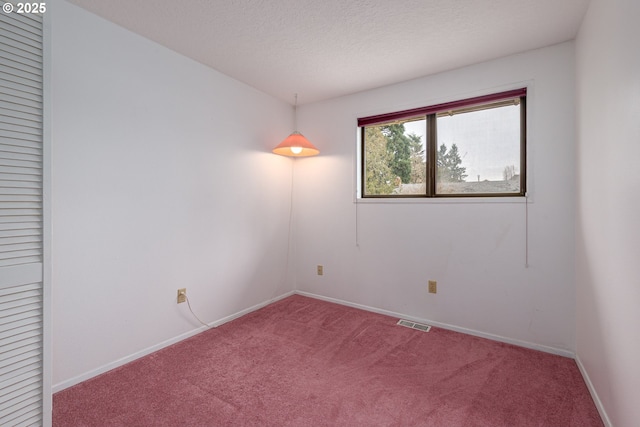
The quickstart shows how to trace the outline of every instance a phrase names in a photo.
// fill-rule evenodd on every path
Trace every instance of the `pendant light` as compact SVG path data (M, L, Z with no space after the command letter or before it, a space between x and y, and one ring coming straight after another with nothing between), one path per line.
M294 131L277 146L273 149L273 153L285 156L296 157L313 156L319 154L319 150L299 132L297 130L297 94L295 94L294 117Z

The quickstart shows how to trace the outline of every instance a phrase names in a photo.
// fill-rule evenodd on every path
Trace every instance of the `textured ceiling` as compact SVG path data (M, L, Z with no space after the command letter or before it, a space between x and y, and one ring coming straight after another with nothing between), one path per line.
M180 0L69 0L74 3L106 19L269 94L291 103L295 93L299 93L299 103L303 104L366 90L573 39L590 0Z

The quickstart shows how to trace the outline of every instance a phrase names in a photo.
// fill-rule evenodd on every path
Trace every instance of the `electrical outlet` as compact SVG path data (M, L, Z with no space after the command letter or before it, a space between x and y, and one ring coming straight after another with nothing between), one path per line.
M437 292L437 282L432 280L429 280L428 283L428 292L431 293L436 294Z
M317 265L317 275L322 276L323 274L323 266L321 265Z
M178 304L186 302L186 288L181 288L177 290L177 302Z

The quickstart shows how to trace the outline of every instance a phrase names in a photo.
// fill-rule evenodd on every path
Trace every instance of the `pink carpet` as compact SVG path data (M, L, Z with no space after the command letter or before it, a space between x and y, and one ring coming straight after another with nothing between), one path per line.
M397 326L397 319L296 295L116 369L54 395L53 426L350 426L539 426L603 426L602 422L574 360L436 328L427 333Z

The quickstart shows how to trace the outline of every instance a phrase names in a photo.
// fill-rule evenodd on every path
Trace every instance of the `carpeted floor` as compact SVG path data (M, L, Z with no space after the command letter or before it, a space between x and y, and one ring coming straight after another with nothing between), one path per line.
M436 328L427 333L397 326L397 319L305 297L294 295L234 321L203 333L54 395L54 426L363 426L539 426L603 426L602 422L574 360Z

